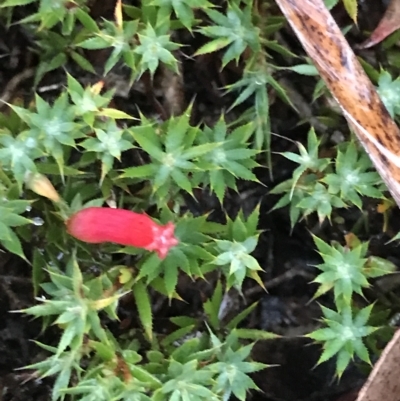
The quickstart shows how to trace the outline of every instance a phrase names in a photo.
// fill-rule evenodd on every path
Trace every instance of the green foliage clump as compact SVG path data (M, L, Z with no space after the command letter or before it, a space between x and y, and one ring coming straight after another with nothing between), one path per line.
M400 99L399 95L400 83L400 77L394 80L393 81L389 71L382 71L379 77L377 90L386 108L389 112L392 118L400 114Z
M339 377L341 376L352 359L357 355L361 360L370 364L369 352L362 340L365 337L376 331L377 327L372 327L367 325L373 305L369 305L361 310L354 317L352 308L349 305L337 312L322 306L323 316L323 322L327 327L316 330L309 334L308 337L323 343L324 350L318 362L321 363L326 361L335 355L337 356L336 367L336 372Z
M245 400L249 391L259 390L251 375L267 366L252 359L253 341L275 339L273 333L245 327L246 320L258 304L248 306L227 323L221 317L225 295L232 290L244 297L247 282L265 289L262 265L255 254L260 234L261 209L257 204L250 213L240 209L234 217L224 209L229 194L238 192L243 181L261 186L256 169L269 166L272 175L270 94L294 111L292 99L275 75L276 71L289 70L313 77L318 75L315 67L305 62L291 67L274 65L274 54L285 60L296 56L271 37L285 25L283 16L264 11L269 3L233 0L220 7L207 0L151 0L134 7L117 0L112 19L94 18L89 1L3 0L0 5L5 23L10 24L18 7L29 6L33 11L19 22L34 39L38 63L34 78L35 95L26 106L20 99L12 99L6 112L0 114L0 245L32 265L33 289L38 303L21 311L43 321L44 330L53 323L61 335L55 346L37 342L48 357L27 367L36 371L39 377L54 377L52 400L106 401L113 400L158 401ZM334 149L334 156L321 157L322 141L311 128L306 145L297 142L299 153L286 151L279 154L297 165L290 178L264 191L281 197L272 210L288 208L292 227L317 215L320 226L345 207L363 209L364 198L385 199L383 183L366 155L353 140L343 142ZM369 286L370 279L394 272L394 264L368 254L368 242L330 243L314 235L314 243L322 259L314 281L318 286L314 298L332 293L335 310L322 306L322 327L307 335L322 344L321 363L337 355L336 371L340 377L355 355L369 364L370 358L364 340L378 328L368 325L373 305L357 308L355 299ZM103 90L106 80L121 69L128 70L127 86L144 83L151 91L162 68L181 75L186 46L178 41L182 30L203 41L189 58L217 56L222 71L237 68L242 72L236 82L225 81L222 94L236 98L212 122L193 123L194 100L181 114L156 118L140 109L137 114L120 110L114 101L115 90ZM86 207L106 205L148 213L159 224L173 223L178 244L163 259L145 250L111 244L94 245L76 241L66 233L65 222L72 214ZM201 312L193 316L173 316L164 331L155 326L155 298L183 301L178 287L184 276L194 282L201 281L215 287L211 296L204 295ZM138 320L130 332L117 337L104 321L117 321L119 301L130 294L136 308ZM392 116L399 114L398 83L383 71L378 82L379 92ZM62 68L67 70L65 84L53 98L35 92L45 74ZM222 222L214 222L209 213L191 210L186 199L199 201L202 193L212 194L221 208ZM75 69L98 79L96 84L82 85ZM312 97L316 102L325 92L320 80ZM93 66L92 54L101 54L105 62ZM353 18L355 1L343 1ZM40 244L36 250L29 249L29 244ZM30 215L41 215L41 224ZM159 102L152 93L152 106ZM332 8L338 1L325 2Z
M41 376L57 375L52 394L53 399L63 398L68 394L79 396L81 400L108 400L112 398L150 400L189 400L199 401L205 399L228 400L232 394L244 401L247 391L258 388L249 374L265 368L264 364L249 361L253 343L243 346L239 340L258 333L233 329L249 312L244 313L231 324L232 329L229 334L217 335L210 329L203 330L200 336L195 333L199 328L197 319L184 316L170 319L179 328L165 337L152 339L151 348L146 351L146 357L142 356L140 344L137 340L117 340L101 323L99 312L103 311L111 319L117 319L118 300L127 293L123 289L115 290L112 281L105 276L85 280L74 255L67 263L65 274L55 267L49 268L50 282L43 283L42 287L49 298L39 298L41 303L22 311L35 317L54 318L53 324L57 324L62 330L62 335L56 348L40 343L36 343L51 354L48 358L27 367L38 371ZM208 303L207 314L216 316L222 300L222 286L218 285L212 301ZM80 378L75 386L69 387L72 374ZM80 367L84 358L86 369ZM185 341L176 341L186 336ZM139 293L134 287L135 296ZM268 333L262 333L266 339Z
M384 200L382 181L378 173L373 170L372 163L366 154L353 142L343 143L338 147L335 159L319 158L319 150L320 142L316 136L315 132L312 128L308 135L308 143L307 148L298 142L299 154L288 152L281 153L283 156L300 165L293 171L293 177L276 186L270 193L284 195L274 207L276 209L289 205L292 226L302 217L306 217L316 211L321 224L326 218L331 218L333 208L345 208L353 205L362 208L361 195Z

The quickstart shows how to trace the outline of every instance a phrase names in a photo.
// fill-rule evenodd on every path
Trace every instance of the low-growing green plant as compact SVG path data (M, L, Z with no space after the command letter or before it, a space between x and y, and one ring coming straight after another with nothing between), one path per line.
M237 128L227 137L228 133L226 123L222 120L212 129L207 127L203 128L191 126L189 122L190 116L190 108L183 115L170 119L156 130L153 124L142 116L141 127L134 127L129 130L135 140L150 157L150 163L125 169L120 179L146 179L150 181L152 189L152 196L158 199L164 203L173 198L182 190L192 194L194 189L201 185L210 185L222 203L226 187L236 189L236 178L258 181L251 169L259 165L253 159L258 152L246 148L248 138L252 133L252 126L248 124Z
M39 29L52 29L57 23L62 23L62 30L64 34L70 33L74 26L76 21L75 16L75 12L71 12L74 8L87 10L86 6L87 0L79 0L72 3L68 0L58 0L54 1L40 0L4 0L0 6L2 8L7 8L12 9L13 7L35 3L37 3L37 11L20 21L25 24L32 23L40 23Z
M15 199L13 192L15 192L15 188L10 188L9 190L4 186L0 184L0 212L1 216L0 227L0 242L3 247L9 251L27 260L22 247L20 239L16 233L16 228L26 225L32 224L32 220L26 218L22 215L31 207L32 202L28 200Z
M0 19L11 25L16 7L31 6L32 13L19 22L34 39L38 63L33 84L36 89L45 74L61 67L67 70L65 82L54 97L36 94L27 106L19 98L8 102L9 109L0 115L0 245L32 265L33 290L38 303L21 311L43 321L44 330L52 323L61 335L52 345L36 342L45 352L45 358L28 366L40 377L54 377L51 400L108 401L155 401L246 400L248 392L259 390L251 375L268 366L252 360L253 341L274 339L276 335L262 330L246 328L245 321L256 309L257 301L239 311L231 321L223 320L224 294L234 290L244 297L248 281L265 289L263 269L254 253L259 241L260 206L248 213L240 210L234 218L224 210L227 194L237 191L241 182L261 183L254 169L269 166L272 178L270 93L294 110L293 103L274 73L288 70L319 79L316 68L305 61L291 65L276 65L274 54L285 59L298 57L272 37L285 25L284 17L269 12L270 2L232 0L219 6L208 0L153 0L134 6L117 1L110 19L93 17L90 1L3 0L0 9L6 12ZM373 305L359 308L355 301L372 279L395 271L393 263L368 253L368 243L347 235L344 245L326 242L314 235L314 242L322 260L313 283L319 284L313 299L332 293L334 309L323 306L321 327L306 336L322 344L321 363L336 355L336 373L340 377L354 356L371 363L364 341L378 328L369 324ZM332 157L323 157L321 141L312 128L308 133L307 146L297 142L299 153L281 151L280 155L296 164L291 178L267 190L269 195L281 195L273 210L288 207L292 226L316 213L320 224L345 207L363 208L364 198L384 199L384 185L367 156L352 139L337 146ZM139 119L114 106L115 90L103 91L108 77L122 67L130 72L125 84L144 83L150 88L162 65L180 75L182 59L210 55L218 59L222 71L239 69L237 80L224 80L221 94L238 96L225 111L214 114L214 122L192 123L194 100L182 113L159 120L139 109ZM172 223L178 244L170 249L164 260L149 251L107 243L91 244L77 241L67 234L65 220L83 208L106 205L148 213L160 224ZM203 294L202 311L193 311L193 315L171 317L165 328L155 328L155 299L183 301L178 286L183 275L193 281L216 283L211 296ZM394 117L398 112L397 79L393 81L389 72L371 70L386 107ZM138 321L118 337L106 322L117 321L119 300L129 296L134 302ZM195 213L184 199L198 201L203 192L214 196L221 209L222 224L214 222L209 213ZM178 33L183 31L197 38L192 54L186 54ZM78 79L79 72L102 73L84 86ZM326 95L326 88L320 79L312 95L314 102ZM342 1L353 20L357 14L355 0ZM100 51L105 62L96 63L95 51ZM339 1L325 1L330 8Z
M52 394L53 399L63 399L66 394L73 394L83 400L107 400L114 397L121 399L166 400L201 400L206 398L218 400L228 400L232 394L244 401L249 390L258 388L248 374L263 369L266 365L248 360L254 344L242 345L238 338L274 338L273 334L234 330L236 326L249 312L236 319L229 334L218 336L208 329L204 330L200 336L196 335L198 320L187 317L176 317L170 320L179 328L162 339L157 336L151 339L151 346L144 359L139 352L141 348L138 340L118 342L101 324L99 312L103 311L112 319L117 319L116 310L118 299L126 294L123 289L116 290L106 275L95 278L84 277L75 257L68 260L65 274L56 267L49 267L50 282L43 283L42 287L48 298L37 298L41 303L22 311L29 315L54 319L49 321L59 326L63 333L56 348L37 343L51 355L47 359L26 367L38 371L41 377L57 375ZM218 285L212 302L208 304L208 313L216 316L222 299L222 286ZM77 384L68 389L72 375L78 378ZM85 358L86 370L80 367ZM134 289L135 296L141 293Z
M245 220L242 212L239 213L235 220L228 219L226 227L226 231L221 239L215 239L216 244L213 251L218 255L213 259L212 264L217 266L221 266L222 271L227 278L227 290L233 286L240 291L245 277L248 276L256 280L262 287L263 284L257 272L262 270L257 260L251 254L255 249L258 242L259 231L257 229L259 213L258 209L254 209L256 210Z
M321 224L326 218L330 219L333 208L345 208L353 205L362 208L361 195L384 200L384 188L379 174L374 170L370 160L364 151L360 150L353 141L340 144L337 149L337 154L334 160L327 158L319 158L319 149L320 143L316 136L315 131L311 129L308 135L308 144L306 149L300 142L298 145L300 154L289 152L282 153L283 156L299 165L294 171L292 178L281 183L271 190L271 194L284 194L274 207L273 210L289 205L292 226L301 218L306 217L312 213L317 212Z
M396 268L394 264L384 259L367 255L369 243L353 238L344 246L338 243L328 244L314 235L314 241L323 262L315 267L322 271L312 282L320 284L313 299L333 290L336 311L323 307L323 324L328 327L311 332L308 336L322 343L324 351L318 363L321 363L336 355L336 372L339 378L355 355L369 363L369 354L362 340L377 329L366 325L372 309L372 305L364 308L353 321L354 293L363 296L363 289L369 287L369 279L392 273ZM338 145L335 159L320 157L320 142L312 128L308 134L307 148L298 142L299 154L288 152L282 153L283 156L299 165L294 171L291 179L285 181L271 190L273 194L284 194L273 209L289 206L292 226L301 218L305 218L316 211L320 223L331 216L333 210L353 206L362 209L362 198L367 196L384 200L384 189L380 176L373 170L370 158L352 141Z
M355 314L353 308L347 305L338 312L322 306L322 311L324 316L323 322L326 327L316 330L306 336L323 344L323 352L317 364L319 364L326 361L336 355L336 373L340 378L354 356L359 357L363 362L371 363L368 350L363 342L363 338L373 333L378 328L367 325L373 305L370 305L362 309Z
M394 80L392 78L389 72L383 70L380 75L378 81L378 86L377 90L386 108L389 112L392 118L400 114L400 99L399 95L400 81L400 77Z
M363 296L363 288L369 287L368 279L374 278L394 272L396 268L394 264L384 259L378 257L372 256L367 257L368 247L368 242L363 243L355 239L345 246L335 243L331 246L319 238L314 236L315 243L324 263L315 266L323 272L312 281L321 284L314 297L318 297L330 290L334 289L335 304L340 305L351 306L353 292Z

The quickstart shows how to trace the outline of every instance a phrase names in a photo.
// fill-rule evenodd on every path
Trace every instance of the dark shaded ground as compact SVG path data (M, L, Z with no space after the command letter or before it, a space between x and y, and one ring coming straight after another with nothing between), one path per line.
M241 208L248 212L261 202L261 215L260 228L265 230L255 254L265 271L263 278L270 292L266 294L252 282L246 283L244 293L248 304L259 300L259 306L246 323L248 327L263 329L281 334L285 338L256 344L254 352L255 359L278 366L258 373L255 378L264 393L254 394L252 400L268 401L314 401L337 400L339 396L360 388L365 378L355 366L351 366L339 384L333 380L335 362L328 362L313 370L321 349L298 336L315 329L320 313L316 303L307 304L316 288L308 283L315 277L316 271L312 266L320 262L311 238L311 232L327 241L334 240L343 241L343 237L363 215L356 208L335 212L335 217L341 217L341 223L318 225L315 217L298 224L291 234L287 209L268 213L278 198L267 194L269 188L289 178L294 166L284 158L274 154L273 159L274 182L269 177L268 169L260 168L257 172L259 179L265 186L247 182L239 183L239 194L232 192L228 194L224 207L231 216ZM108 87L118 87L114 106L135 115L138 107L147 115L164 117L181 110L196 96L192 122L213 122L232 103L233 95L223 97L219 88L238 79L241 73L241 67L230 66L220 73L220 54L213 54L191 60L181 54L182 78L174 76L164 69L159 69L152 87L146 77L129 90L125 90L129 72L117 67L106 80ZM0 253L0 401L49 400L51 380L39 381L29 376L29 372L13 370L43 358L35 344L29 341L33 339L49 344L57 342L57 333L49 329L42 335L40 323L9 311L26 307L34 303L30 278L31 269L17 258L6 253ZM0 20L0 79L1 97L8 102L18 97L28 101L32 96L33 73L38 61L37 48L32 35L24 26L15 25L8 29ZM212 293L213 280L194 283L182 276L178 290L187 303L174 301L170 308L164 299L155 299L155 329L165 327L167 317L183 314L196 315L201 313L201 300ZM356 233L361 240L370 240L371 254L387 258L400 266L400 250L394 245L384 245L400 228L399 212L394 213L387 234L382 234L382 216L376 212L376 202L366 200L364 208L368 229L360 228ZM313 79L288 72L278 72L274 77L291 91L292 100L313 116L323 115L324 100L309 105L315 83ZM299 116L271 93L271 107L272 131L292 140L304 141L308 130L308 125L295 126L305 115ZM36 89L45 99L51 99L59 93L65 83L65 73L62 69L47 73ZM206 192L198 192L196 201L187 198L187 205L195 213L200 214L214 210L212 215L217 221L221 219L221 208L216 199ZM383 5L371 0L362 3L359 18L361 29L372 30L383 13ZM283 29L275 38L295 53L303 53L290 29ZM175 40L188 45L183 51L190 56L204 40L181 32ZM112 18L113 1L97 1L93 7L93 17ZM68 63L65 68L82 83L97 82L100 77L83 72L74 64ZM135 325L136 317L131 301L127 299L121 304L121 320ZM226 295L227 307L227 318L243 307L243 300L233 293ZM273 137L272 148L275 153L295 149L293 143L280 137ZM385 54L376 49L362 54L373 65L386 64ZM105 56L104 52L92 52L87 54L93 64L101 70ZM337 9L335 15L342 26L349 23L342 9ZM327 136L327 147L333 144L330 138L334 131L320 127L319 133ZM234 120L250 103L228 113L228 119ZM276 65L287 65L291 62L272 52ZM353 43L361 42L365 38L354 30L349 36ZM17 21L30 11L22 6L14 16ZM335 130L347 135L346 123L342 119ZM377 291L375 287L365 293L370 301L377 298ZM329 295L319 300L328 307L333 304ZM400 308L391 305L391 316ZM385 281L381 281L380 291L386 287ZM167 95L167 90L172 88L173 95ZM25 251L30 254L28 244Z

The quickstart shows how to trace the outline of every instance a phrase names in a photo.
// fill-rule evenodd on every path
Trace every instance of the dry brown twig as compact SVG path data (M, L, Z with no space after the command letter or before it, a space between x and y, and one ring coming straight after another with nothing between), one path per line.
M0 110L5 107L6 103L10 101L12 98L15 91L20 84L24 81L28 79L33 77L35 73L35 69L33 68L28 68L13 77L8 83L1 94L0 95Z

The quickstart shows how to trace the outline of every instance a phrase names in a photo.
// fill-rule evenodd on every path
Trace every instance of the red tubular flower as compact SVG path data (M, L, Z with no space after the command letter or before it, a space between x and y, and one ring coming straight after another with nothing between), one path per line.
M151 251L155 251L161 259L165 258L171 248L177 245L178 241L174 235L174 224L170 222L163 226L156 223L148 216L144 214L139 214L128 210L120 209L97 207L90 207L81 210L70 217L67 222L67 230L70 235L82 241L89 243L95 243L110 242L145 249Z

